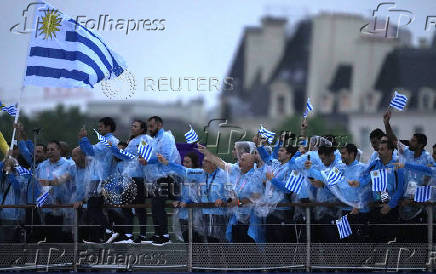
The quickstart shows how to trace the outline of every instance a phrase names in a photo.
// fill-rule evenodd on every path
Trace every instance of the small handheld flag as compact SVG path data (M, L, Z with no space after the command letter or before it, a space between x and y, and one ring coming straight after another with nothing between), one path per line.
M346 215L345 215L338 220L336 220L336 224L338 229L339 235L341 239L348 237L352 234L352 231Z
M285 185L285 188L292 192L299 194L300 191L305 178L303 174L296 172L298 171L293 170L290 175Z
M308 98L307 101L306 105L306 109L303 115L303 116L305 119L312 110L313 110L313 106L311 105L310 98Z
M258 134L263 138L267 139L267 140L270 145L273 141L275 134L274 132L268 130L261 125L259 131L258 129Z
M339 182L345 179L345 177L342 173L338 168L335 167L331 169L328 172L322 171L321 172L325 178L328 186L333 186L337 184Z
M191 144L192 143L198 142L199 139L197 134L193 129L191 125L190 126L190 130L186 133L185 134L185 138L187 143Z
M378 169L380 170L375 170L370 172L372 183L372 191L374 191L385 192L387 187L388 182L387 177L387 169Z
M138 150L139 155L147 161L149 161L152 155L152 147L143 140L139 143Z
M418 186L415 193L414 200L416 202L425 202L429 200L430 200L432 192L432 187L430 186Z
M1 105L0 108L1 106L1 110L7 112L10 116L15 117L17 114L17 107L14 105L7 106ZM1 101L0 103L1 104Z
M42 207L43 205L48 203L50 194L50 190L47 190L47 191L43 193L40 197L38 197L36 201L37 203L36 207Z
M403 111L407 103L407 99L408 100L406 96L395 91L394 94L394 95L390 103L390 107L392 107L400 111Z
M122 149L119 150L119 151L121 154L126 156L130 158L130 159L134 159L135 157L136 156Z
M100 143L104 144L107 147L111 147L111 145L107 139L107 138L102 135L96 130L94 129L95 132Z
M32 174L30 170L22 167L21 166L17 166L16 168L15 166L15 169L18 175L22 176L26 175L30 175Z

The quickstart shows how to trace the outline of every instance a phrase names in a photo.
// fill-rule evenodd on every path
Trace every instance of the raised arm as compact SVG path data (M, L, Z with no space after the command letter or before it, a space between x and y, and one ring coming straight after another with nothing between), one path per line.
M392 113L390 109L388 109L384 115L383 117L386 133L389 139L393 142L394 146L397 146L398 140L391 127L390 122L391 117Z

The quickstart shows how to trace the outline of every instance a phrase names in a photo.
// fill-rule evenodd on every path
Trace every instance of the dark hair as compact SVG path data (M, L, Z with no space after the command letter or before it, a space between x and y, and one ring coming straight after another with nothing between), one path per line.
M385 133L379 128L377 128L373 130L370 134L370 139L380 139L381 137L385 135Z
M127 142L121 141L118 143L118 145L124 147L125 149L128 145Z
M193 168L199 168L199 158L197 153L193 151L189 152L183 157L188 157L190 158L192 162Z
M63 141L61 141L59 142L60 146L61 156L64 157L71 157L71 150L67 142Z
M147 122L151 122L149 121L154 120L156 122L163 124L163 121L161 117L157 116L153 116L149 118L148 118Z
M354 154L356 157L358 152L357 146L356 146L353 144L347 144L346 146L342 147L342 149L346 149L349 154L351 153L355 153Z
M435 145L434 143L433 148L436 148L436 144Z
M415 133L413 136L417 139L418 143L419 144L423 146L424 148L427 144L427 136L425 134L419 133Z
M143 129L143 134L145 134L147 130L147 126L146 122L145 122L142 120L136 119L138 120L134 120L132 123L136 122L140 124L140 128Z
M335 135L330 134L322 136L323 137L329 141L331 142L333 147L337 147L336 137L334 136Z
M43 147L43 151L46 152L47 152L47 146L44 144L40 143L38 144L34 147L41 146Z
M336 148L332 146L329 146L323 145L318 148L318 154L321 155L327 155L325 156L331 155L333 154Z
M292 158L298 150L298 148L294 146L290 145L289 145L285 147L287 154L288 152L291 156Z
M103 123L104 126L110 126L111 130L111 132L114 132L116 129L116 124L113 119L112 117L104 117L99 120L100 123Z
M47 145L51 144L55 144L60 152L62 150L61 147L60 142L56 140L52 140L48 142Z

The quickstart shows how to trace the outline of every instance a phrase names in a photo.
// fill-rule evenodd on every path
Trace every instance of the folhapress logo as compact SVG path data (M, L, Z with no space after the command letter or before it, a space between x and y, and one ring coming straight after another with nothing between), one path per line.
M385 2L379 4L375 10L373 10L372 17L373 17L371 22L363 26L360 30L362 34L388 38L398 38L399 34L400 28L412 23L415 17L412 11L405 10L401 9L397 9L394 2Z
M32 22L34 11L34 9L38 8L38 6L44 4L44 2L32 2L27 5L27 7L22 11L23 22L13 25L10 29L11 32L18 34L22 34L31 33L33 30Z

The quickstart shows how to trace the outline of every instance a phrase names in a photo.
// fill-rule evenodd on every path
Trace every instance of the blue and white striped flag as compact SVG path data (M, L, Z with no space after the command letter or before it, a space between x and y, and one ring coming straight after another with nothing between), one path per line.
M0 105L2 111L7 112L10 116L15 117L17 114L17 109L16 105L12 105L8 106L1 105L1 101L0 103L1 107Z
M313 106L311 105L310 98L308 98L307 101L306 105L306 109L303 115L305 119L308 115L310 111L311 112L313 110Z
M36 206L38 207L42 207L44 204L48 203L50 195L50 189L46 191L41 195L41 196L37 198L36 202L37 202Z
M190 130L186 133L185 134L185 138L187 143L191 144L192 143L198 142L199 139L197 134L193 129L191 125L190 126Z
M22 176L27 175L31 175L31 173L32 175L31 170L24 168L20 166L16 166L18 167L15 167L15 169L18 175Z
M336 220L336 223L338 230L340 238L341 239L348 237L352 234L352 231L346 215L345 215L338 220Z
M147 161L149 161L152 155L152 150L153 152L152 146L148 144L143 140L139 143L138 150L139 155Z
M345 177L341 171L338 168L334 167L327 171L321 171L322 174L326 180L328 186L333 186L337 184L339 182L344 180L345 178Z
M380 170L375 170L370 172L372 183L372 191L385 192L387 188L388 180L388 178L387 169L378 169Z
M95 132L100 143L104 144L107 147L111 147L111 145L107 138L102 135L96 130L94 129Z
M270 145L273 141L275 134L274 132L268 130L261 125L259 131L258 129L258 134L263 138L267 139L267 140Z
M394 95L390 103L390 106L400 111L403 111L407 103L407 99L408 100L406 96L402 94L396 92L395 90Z
M305 176L301 173L298 172L294 170L293 169L285 185L285 188L292 192L299 194L301 190L303 182L304 182L305 178Z
M429 200L430 200L432 192L432 187L430 186L418 186L415 193L414 200L416 202L425 202Z
M131 159L137 158L135 157L136 156L122 149L119 150L119 151L121 154L126 156L130 158Z
M119 76L126 68L125 62L103 42L101 38L97 35L79 24L73 19L45 3L37 9L33 27L34 30L32 34L29 46L29 54L27 58L26 70L24 84L47 87L62 87L66 88L77 87L89 87L93 88L95 84L105 79L109 79L115 76Z

